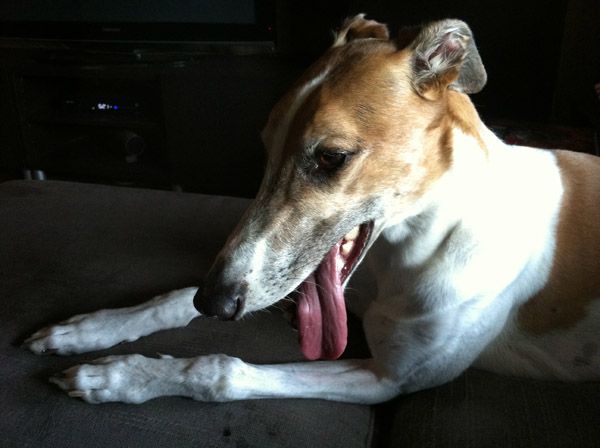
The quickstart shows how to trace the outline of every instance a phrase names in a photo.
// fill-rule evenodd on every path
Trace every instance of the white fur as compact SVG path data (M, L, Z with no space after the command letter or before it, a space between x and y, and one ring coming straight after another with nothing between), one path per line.
M562 194L562 185L555 159L550 153L529 148L514 148L505 146L492 135L487 136L489 159L483 157L477 141L455 130L455 164L417 206L419 214L400 223L386 226L379 240L368 255L378 274L378 297L365 317L365 329L376 358L386 359L385 368L397 377L403 392L416 390L445 382L459 373L476 360L481 352L502 332L515 307L543 287L549 275L554 247L554 235ZM444 240L446 250L440 253L439 248ZM531 178L532 171L536 173L534 183ZM494 371L494 365L485 365Z
M592 321L600 321L600 305L591 306L588 318L578 324L574 332L564 331L537 337L524 334L514 322L517 307L547 284L555 248L555 233L563 191L558 165L552 153L529 148L507 146L486 129L481 129L485 151L480 141L456 129L453 134L453 166L409 209L396 210L391 203L386 215L374 223L373 235L380 235L367 254L365 264L374 267L376 289L371 278L365 277L366 290L373 294L364 314L364 327L373 358L368 360L352 360L256 366L221 354L188 359L146 358L138 355L104 358L92 364L74 366L52 381L65 390L92 403L108 401L141 402L161 395L180 395L207 401L292 397L315 398L374 404L404 393L431 387L451 380L472 364L497 372L547 378L576 379L598 378L600 361ZM141 306L120 310L107 310L76 317L66 323L39 331L26 342L32 351L68 354L103 348L159 330L187 324L197 314L192 305L195 287L161 296ZM260 230L252 228L245 240L243 231L228 241L235 260L227 267L255 291L263 291L255 273L264 265L268 244ZM281 152L293 119L308 96L325 79L326 71L299 89L269 144L273 153Z
M553 335L537 340L518 333L511 320L517 305L543 286L548 278L554 247L554 233L562 192L558 169L552 154L535 149L506 147L491 134L485 134L490 157L484 157L475 140L456 130L454 165L415 207L412 215L399 222L378 222L375 227L382 230L380 237L367 256L377 275L377 294L364 315L365 330L374 359L259 366L221 355L188 359L146 358L136 355L103 359L92 364L73 367L52 381L71 394L93 403L107 401L139 402L162 395L181 395L200 400L220 401L255 398L305 397L367 403L381 402L398 394L434 386L452 379L473 363L498 372L511 371L543 377L557 376L568 379L569 362L573 363L573 353L581 352L581 362L594 364L589 369L597 371L597 357L593 357L593 340L586 342L566 339L559 353L551 350L556 342ZM31 350L70 353L91 349L84 344L74 349L74 340L85 340L85 329L81 326L75 329L77 336L68 343L45 336L58 330L45 330L30 342ZM156 329L186 323L194 315L191 300L195 289L188 289L167 296L177 310L159 324L150 319ZM114 334L99 329L108 322L103 314L94 313L79 319L90 324L100 348L118 342ZM111 317L136 322L136 317L167 302L163 297L150 302L132 313L110 312ZM129 340L142 334L138 326L120 323L133 334L119 336L123 340ZM262 252L258 246L252 256L260 265ZM531 172L536 172L536 182L531 182Z
M149 301L134 307L102 310L92 313L75 316L64 322L41 329L25 341L25 345L36 354L53 353L64 355L81 353L110 347L124 341L133 341L157 331L185 326L199 314L193 306L193 300L198 288L192 287L173 291L167 294L158 296Z
M513 321L509 321L501 336L488 347L477 362L477 366L503 374L521 376L542 379L557 379L565 381L577 381L598 380L600 369L600 342L598 342L598 322L600 322L600 304L592 302L586 311L586 317L569 329L560 329L541 335L535 336L524 333Z

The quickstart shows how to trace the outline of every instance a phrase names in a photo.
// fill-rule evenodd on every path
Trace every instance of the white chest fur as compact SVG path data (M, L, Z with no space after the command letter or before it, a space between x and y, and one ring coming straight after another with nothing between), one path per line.
M446 173L416 207L410 218L386 227L369 254L378 282L378 296L366 318L368 335L372 344L386 340L410 353L416 345L412 339L428 330L428 363L455 363L457 371L472 362L503 331L511 327L509 323L513 310L543 287L550 273L555 245L554 237L563 189L555 157L549 152L529 148L505 146L491 134L487 135L488 153L483 152L474 139L455 131L455 155L452 169ZM389 358L396 360L408 357L414 367L416 352ZM424 372L403 372L423 379ZM388 342L381 353L392 353ZM395 364L391 369L402 372L402 368Z

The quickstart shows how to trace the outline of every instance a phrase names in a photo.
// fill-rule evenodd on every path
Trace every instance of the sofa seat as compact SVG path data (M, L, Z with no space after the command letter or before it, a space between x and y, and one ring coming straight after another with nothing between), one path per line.
M63 182L15 181L0 183L0 407L0 446L5 447L337 447L600 447L600 383L567 384L503 377L471 369L447 385L397 398L375 407L300 399L205 403L177 397L158 398L139 405L114 403L91 405L69 397L47 381L48 377L73 365L110 354L140 353L150 357L166 353L180 358L222 352L257 364L302 360L295 334L276 306L235 323L196 319L185 328L162 332L106 350L71 357L36 356L20 346L23 340L41 326L100 308L134 305L171 289L200 284L212 260L249 202L243 199ZM350 348L343 356L368 357L359 323L351 319Z
M43 325L102 308L133 305L172 289L200 284L213 259L248 203L243 199L62 182L15 181L0 184L0 390L0 447L222 447L230 446L241 447L365 447L371 444L373 409L366 406L335 403L318 400L269 400L214 404L176 397L159 398L139 405L113 403L93 405L69 397L47 381L48 377L75 364L111 354L139 353L156 358L158 353L186 357L215 353L225 353L255 363L287 362L302 359L295 332L277 309L255 314L236 323L197 319L185 328L165 331L106 350L70 357L36 356L19 346L26 337Z

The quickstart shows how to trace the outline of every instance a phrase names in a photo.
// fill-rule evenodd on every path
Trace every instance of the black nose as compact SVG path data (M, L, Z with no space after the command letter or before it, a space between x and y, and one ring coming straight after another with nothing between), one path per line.
M216 317L222 320L231 320L240 317L243 309L244 299L242 295L231 293L226 293L222 292L218 293L212 293L206 289L200 288L196 294L193 301L195 308L203 315L210 317Z

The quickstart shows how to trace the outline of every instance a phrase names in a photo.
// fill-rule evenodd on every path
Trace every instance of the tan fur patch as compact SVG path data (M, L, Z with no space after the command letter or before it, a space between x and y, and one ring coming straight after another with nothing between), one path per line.
M600 299L600 208L598 203L600 190L600 159L589 155L557 150L556 155L565 188L557 230L555 256L548 284L534 297L521 307L518 316L519 326L530 334L543 334L554 330L570 328L586 316L586 307L591 301Z
M436 115L436 105L425 101L413 92L407 78L410 67L410 53L406 51L397 52L395 48L389 47L377 55L370 54L360 65L350 64L336 72L338 78L332 78L325 87L322 100L326 107L321 107L315 115L315 131L322 134L328 128L335 126L344 139L333 139L329 144L343 148L363 150L362 158L354 163L354 168L344 180L343 190L349 196L363 198L389 189L402 188L401 195L406 202L412 202L426 190L428 184L439 177L448 167L448 157L440 157L439 138L437 134L442 133L442 129L429 133L418 131L426 128L429 120Z
M457 127L462 130L465 134L470 135L476 138L480 147L487 152L485 143L480 134L480 129L483 125L475 108L467 95L451 90L447 90L448 100L448 106L447 113L454 127Z
M370 39L352 41L342 46L332 48L312 67L274 109L264 134L266 144L269 148L271 169L278 185L271 193L301 209L304 215L316 214L323 219L340 211L382 196L394 196L393 205L399 214L403 214L450 168L453 158L453 129L458 128L480 140L479 129L483 125L468 96L448 89L435 101L430 101L417 94L410 82L413 56L411 48L398 48L395 42ZM350 164L332 181L317 186L298 170L298 164L313 154L318 147L330 150L341 150L352 154ZM274 148L271 141L287 112L303 90L303 86L320 76L320 81L302 100L289 125L282 147ZM294 218L288 216L279 231L285 240L286 229L294 231Z

